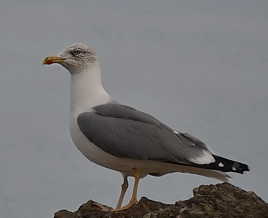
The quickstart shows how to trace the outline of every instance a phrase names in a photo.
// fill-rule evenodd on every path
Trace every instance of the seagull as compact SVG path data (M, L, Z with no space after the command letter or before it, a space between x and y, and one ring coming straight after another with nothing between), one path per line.
M48 65L56 63L61 65L69 71L71 76L71 102L70 131L72 140L80 152L88 159L97 164L110 169L121 172L123 179L121 190L115 211L125 210L133 206L138 202L137 197L138 186L141 179L148 175L159 177L169 173L189 173L214 178L223 181L227 181L231 177L225 172L233 172L242 174L249 169L248 165L219 156L210 151L206 144L197 138L187 133L174 130L151 115L126 105L120 103L112 98L108 93L103 86L100 67L95 50L82 43L77 43L68 47L56 56L49 56L44 59L42 63ZM131 198L127 205L122 206L123 199L128 188L128 177L134 177L134 183Z

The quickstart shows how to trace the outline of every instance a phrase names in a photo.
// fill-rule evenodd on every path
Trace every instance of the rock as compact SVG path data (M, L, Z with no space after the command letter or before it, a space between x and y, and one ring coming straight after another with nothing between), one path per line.
M211 185L203 185L193 190L193 197L188 200L183 201L179 201L174 204L166 204L150 200L144 197L140 200L138 204L127 210L118 212L111 212L111 208L93 201L89 201L81 206L77 211L73 212L65 210L58 211L53 218L172 218L247 218L268 218L268 204L265 202L253 192L248 192L243 190L228 183L221 183L223 184Z

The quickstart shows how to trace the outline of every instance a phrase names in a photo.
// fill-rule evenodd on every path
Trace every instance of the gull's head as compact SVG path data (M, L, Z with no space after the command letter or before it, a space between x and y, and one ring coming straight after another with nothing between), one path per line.
M63 66L67 69L72 73L75 73L80 72L86 70L96 63L96 54L95 50L90 48L86 45L82 43L76 43L66 48L56 56L50 56L46 57L43 61L43 64L50 64L57 63Z

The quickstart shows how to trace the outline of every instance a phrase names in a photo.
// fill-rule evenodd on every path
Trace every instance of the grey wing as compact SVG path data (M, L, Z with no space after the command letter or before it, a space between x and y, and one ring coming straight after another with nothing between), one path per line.
M202 149L209 151L209 150L206 144L197 138L193 136L188 133L183 133L176 130L173 130L174 132L177 136L182 142L182 143L189 144L193 146L196 146L201 148Z
M111 103L94 107L94 111L90 112L85 112L79 115L77 121L80 129L89 140L106 152L118 157L145 160L157 160L176 163L193 163L200 164L200 157L205 164L209 164L213 157L209 152L201 146L193 145L192 140L188 140L187 137L179 136L171 129L150 115L134 109L130 107L118 104Z

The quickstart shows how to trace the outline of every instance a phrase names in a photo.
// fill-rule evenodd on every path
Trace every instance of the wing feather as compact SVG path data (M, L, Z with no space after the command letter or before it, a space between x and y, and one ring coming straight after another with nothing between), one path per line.
M196 160L199 160L196 164L200 164L201 159L207 161L201 164L207 164L212 158L201 158L204 156L212 156L201 142L197 139L193 139L186 135L181 135L175 134L173 130L150 115L147 114L130 107L113 103L96 106L92 112L85 112L79 115L77 121L80 129L89 140L106 152L118 157L145 160L158 160L167 162L191 164Z

